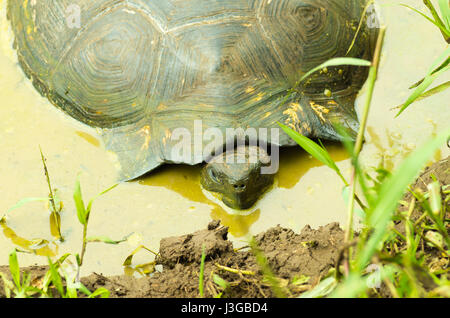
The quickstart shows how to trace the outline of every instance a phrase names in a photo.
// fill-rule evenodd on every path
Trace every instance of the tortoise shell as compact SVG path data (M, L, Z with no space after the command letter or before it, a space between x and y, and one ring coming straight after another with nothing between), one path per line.
M330 121L335 120L355 131L359 127L353 101L367 76L367 69L346 66L329 68L313 75L285 99L303 73L331 58L343 56L370 59L373 51L373 30L363 26L352 48L348 53L367 0L94 0L8 0L8 16L11 21L20 65L39 92L72 117L90 126L101 128L106 147L118 155L122 180L134 179L164 163L198 164L209 154L195 150L187 157L180 157L172 150L179 141L171 138L175 129L181 127L195 136L195 120L201 120L201 132L210 127L216 127L226 135L226 128L276 128L278 122L284 123L305 136L328 139L339 139ZM286 134L280 133L278 144L282 146L294 144ZM205 139L203 147L211 142Z

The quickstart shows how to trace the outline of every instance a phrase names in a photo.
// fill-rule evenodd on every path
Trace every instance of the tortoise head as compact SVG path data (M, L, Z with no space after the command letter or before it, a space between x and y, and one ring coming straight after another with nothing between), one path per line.
M212 158L203 168L201 172L201 184L206 190L222 194L222 201L228 206L235 209L247 209L254 205L263 193L273 184L274 174L261 174L261 168L265 166L270 166L271 160L266 151L259 147L253 146L240 146L233 150L222 153Z

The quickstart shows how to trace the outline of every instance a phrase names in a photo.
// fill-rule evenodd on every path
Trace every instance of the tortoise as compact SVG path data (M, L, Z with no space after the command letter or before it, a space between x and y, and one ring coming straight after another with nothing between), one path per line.
M206 161L201 171L201 183L204 189L219 194L226 205L236 209L248 209L273 184L275 171L263 174L261 169L270 167L274 159L272 148L295 145L286 133L278 130L281 122L307 137L338 140L342 137L333 128L336 121L354 133L359 127L354 105L356 96L367 78L367 69L348 66L332 67L313 74L305 81L298 84L298 79L309 70L334 57L342 56L371 59L377 30L363 24L357 36L357 31L367 0L121 0L8 0L8 17L12 25L19 64L36 89L52 103L77 120L100 130L107 151L115 153L119 165L118 178L123 181L133 180L166 163L197 165ZM203 133L212 127L226 138L207 138ZM256 136L245 133L250 129L267 132ZM227 161L240 155L243 160ZM257 160L250 160L254 153L258 154ZM237 133L230 136L229 129Z

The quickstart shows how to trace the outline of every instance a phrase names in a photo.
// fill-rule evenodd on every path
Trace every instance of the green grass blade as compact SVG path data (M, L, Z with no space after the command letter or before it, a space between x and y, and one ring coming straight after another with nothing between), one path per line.
M142 249L143 249L155 255L156 256L159 254L155 252L143 245L141 245L135 249L125 260L123 264L123 266L129 266L132 264L132 260L135 254L141 250ZM132 234L127 237L128 238L134 234Z
M11 274L14 282L17 288L19 289L21 288L20 269L17 257L16 249L15 249L10 253L9 258L9 265Z
M433 63L429 69L427 75L430 75L435 73L448 66L450 62L450 47L449 45L444 51Z
M216 274L213 275L213 280L216 284L224 289L226 289L229 285L227 281L226 281L222 278Z
M405 7L419 14L439 28L440 28L438 24L432 19L420 11L408 5L404 4L400 4L400 5Z
M79 179L77 179L73 196L75 203L77 214L79 221L82 225L86 225L87 220L86 215L87 217L87 214L84 203L82 197L81 188Z
M311 70L304 75L302 77L299 82L301 82L311 75L312 74L322 69L333 66L349 65L356 66L362 66L369 67L371 66L371 62L362 59L354 58L341 57L339 58L335 58L331 59L316 67Z
M78 297L76 285L74 282L74 277L70 277L67 273L64 273L64 276L66 284L66 290L67 290L66 294L67 298L76 298Z
M206 254L205 251L205 246L203 243L202 248L202 252L200 268L199 281L199 293L201 298L205 297L204 296L204 271Z
M87 296L93 295L92 294L80 281L79 286L79 288L78 288L80 292L84 293Z
M445 24L441 19L439 15L433 5L431 1L432 0L423 0L424 3L427 7L431 13L436 23L440 26L439 28L447 41L450 34L450 29L449 31Z
M447 58L440 66L436 68L432 71L427 74L427 75L431 75L439 71L443 68L449 65L450 63L450 57L447 57ZM418 87L424 80L424 78L414 84L410 87L408 88L412 89ZM443 51L445 52L441 55L444 56L446 55L444 54L448 51ZM440 57L436 60L436 61L440 61ZM436 62L435 61L433 65L432 69L434 66L435 63L436 65Z
M422 16L430 22L440 29L442 33L448 36L450 35L450 33L446 28L444 24L438 20L436 21L432 19L420 11L412 7L405 4L399 4L414 11Z
M61 276L60 276L56 265L52 263L51 259L49 257L48 259L50 275L51 280L53 284L62 297L65 297L65 295L62 281Z
M283 130L301 147L316 159L329 167L334 170L340 175L340 171L336 164L331 157L327 151L322 147L310 139L302 135L290 128L280 123L278 123Z
M411 154L401 165L396 172L387 178L380 187L379 198L372 211L367 217L368 226L374 230L370 238L366 243L357 260L357 266L361 271L376 251L385 235L390 221L397 206L407 187L416 177L427 161L440 146L446 142L450 135L450 128L428 142L423 146Z
M114 189L114 188L118 186L118 184L116 184L103 191L90 200L90 202L88 204L86 211L87 215L89 215L92 208L92 205L95 200L99 197Z
M107 237L90 237L86 239L86 242L94 243L93 242L110 244L115 245L119 244L123 242L127 241L127 237L124 238L120 240L113 240Z
M110 294L110 291L105 288L101 287L96 290L91 294L90 293L89 298L94 298L100 296L102 298L109 298Z
M426 77L423 81L416 89L407 100L403 105L400 110L396 115L395 117L397 117L407 109L413 102L417 100L434 81L438 76L447 71L450 69L450 65L448 65L448 66L433 74Z
M65 260L70 256L72 255L69 253L67 253L65 254L58 259L55 263L58 265L56 266L59 266L64 263Z
M448 0L439 0L439 5L442 17L443 22L448 30L450 30L450 6Z
M21 200L17 202L14 206L7 210L7 213L19 208L28 203L33 202L40 201L42 202L49 201L49 198L41 198L35 197L37 198L26 198Z
M336 287L337 286L337 282L334 276L332 276L323 280L313 289L300 295L299 299L300 298L319 298L324 297L331 293Z
M450 88L450 81L448 81L435 87L429 90L424 93L419 97L415 100L417 101L430 97L447 89Z

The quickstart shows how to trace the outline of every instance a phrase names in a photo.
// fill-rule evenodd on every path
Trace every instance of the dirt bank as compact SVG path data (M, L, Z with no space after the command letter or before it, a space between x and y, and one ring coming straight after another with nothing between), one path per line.
M224 297L272 297L273 295L268 283L263 281L263 275L259 268L254 255L249 248L235 251L231 242L227 240L227 228L214 221L209 224L207 229L183 236L167 238L161 241L160 254L156 263L163 265L163 271L154 273L151 277L136 278L123 275L108 277L95 273L81 279L82 283L91 291L103 286L112 292L110 297L199 297L199 274L203 243L205 247L205 297L212 297L222 292ZM256 243L267 259L274 273L279 279L279 283L291 297L311 288L334 266L344 234L336 222L315 230L307 226L298 235L289 229L276 227L256 236ZM46 267L38 266L23 269L32 272L32 281L39 283L46 271ZM213 282L214 273L227 281L229 286L225 290ZM8 267L2 266L0 270L8 274ZM0 297L4 296L3 288L0 288Z
M153 273L150 277L136 278L126 275L109 277L94 273L80 280L91 291L103 286L111 292L111 297L183 297L192 298L199 297L199 282L202 247L205 246L204 297L271 297L275 296L261 270L261 260L257 261L255 254L249 247L235 250L232 243L227 239L228 229L220 225L219 221L213 221L204 229L191 234L161 239L159 254L155 262L163 267L163 271ZM292 230L276 226L256 236L255 242L261 255L264 255L271 270L276 277L276 282L286 297L293 297L312 288L334 267L343 244L343 231L336 222L316 229L307 226L298 234ZM420 189L425 192L429 183L435 178L444 186L450 184L450 157L428 167L412 186L413 190ZM427 257L427 263L436 263L440 269L449 265L441 264L445 260L438 250L423 245L423 251ZM32 273L32 284L38 286L48 268L40 266L36 266L23 269ZM417 220L423 212L418 204L412 214ZM0 271L9 275L9 267L0 265ZM404 196L403 202L410 202L413 196L409 193ZM405 225L397 221L396 227L400 233ZM0 297L5 297L3 287L0 280ZM227 286L220 284L218 277L225 281ZM450 210L449 201L446 210ZM423 282L425 289L428 283ZM431 281L429 288L433 288Z

